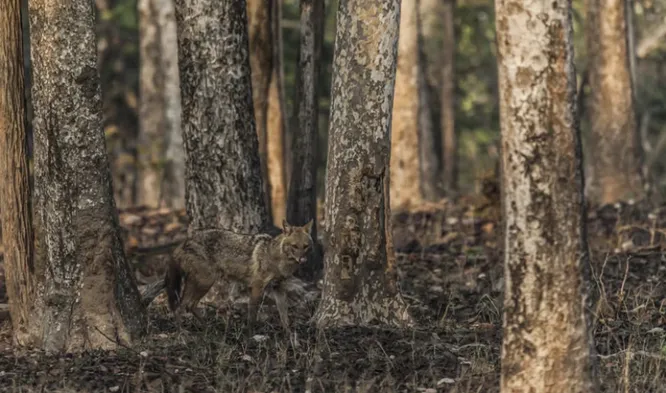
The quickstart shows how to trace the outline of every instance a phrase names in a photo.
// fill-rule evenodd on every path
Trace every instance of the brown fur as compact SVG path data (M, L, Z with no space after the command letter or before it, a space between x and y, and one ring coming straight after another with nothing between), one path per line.
M302 227L290 225L283 220L283 232L275 237L265 233L257 234L241 234L224 230L204 230L195 232L180 246L174 251L173 258L165 277L165 284L170 307L178 319L182 309L189 311L200 320L201 318L196 306L218 279L238 281L249 286L251 290L248 318L251 325L255 323L258 303L267 285L272 282L279 283L292 276L298 265L307 261L306 255L312 248L313 242L310 234L312 221ZM286 295L277 285L278 290L274 296L283 327L289 332L287 312Z

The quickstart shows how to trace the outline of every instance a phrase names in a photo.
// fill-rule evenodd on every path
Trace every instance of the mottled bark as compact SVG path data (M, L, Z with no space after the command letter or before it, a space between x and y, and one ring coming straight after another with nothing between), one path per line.
M370 2L363 0L341 0L338 10L332 88L332 116L330 125L326 185L325 231L326 235L325 273L323 293L315 318L318 327L379 323L406 326L413 323L398 289L390 223L390 130L391 110L394 89L400 7L399 0L385 0Z
M163 201L167 207L184 208L184 154L180 126L181 119L180 96L180 81L178 71L177 39L173 0L139 0L138 5L141 43L140 48L141 63L139 83L140 87L140 129L138 141L138 179L137 204L158 207Z
M445 0L443 6L443 26L444 24L441 63L442 76L441 81L440 106L442 153L441 169L442 167L442 183L447 193L455 193L458 189L458 147L457 136L455 126L455 109L456 105L455 94L455 54L456 48L454 18L455 0Z
M34 295L32 245L32 217L30 211L30 198L29 175L25 121L26 112L24 90L24 80L23 45L21 21L21 0L8 0L0 4L0 47L0 219L4 257L4 267L7 292L15 342L20 343L25 341L24 333L30 321L29 315Z
M31 0L30 7L31 45L33 65L33 87L35 147L36 254L35 259L36 297L29 327L30 341L21 344L39 346L49 351L78 351L93 348L113 349L129 343L131 339L144 332L147 320L135 281L123 252L101 119L100 81L96 65L97 57L95 40L93 3L87 1L71 0L56 2L49 0Z
M286 173L285 139L286 131L286 122L284 92L284 78L283 74L281 20L282 16L281 9L281 1L271 0L271 24L273 40L273 50L272 73L269 87L268 100L267 127L267 157L271 196L270 195L272 217L274 225L280 225L286 215L286 186L287 182Z
M247 5L252 85L252 92L255 121L258 139L260 163L264 188L265 201L269 216L272 216L270 199L271 195L271 186L268 173L267 127L268 95L272 72L273 51L272 44L271 7L274 0L248 0Z
M420 181L419 142L419 79L418 28L417 24L418 0L403 0L400 6L400 22L397 67L395 82L395 97L393 103L391 133L391 208L395 210L408 209L410 205L419 204L423 199Z
M425 55L424 38L422 34L423 26L420 13L416 11L417 25L417 63L418 118L419 158L420 180L420 188L424 199L432 201L438 199L439 195L439 161L435 140L432 107L433 102L428 83L426 73L426 63L427 59ZM417 11L420 7L420 0L416 0L417 6Z
M182 104L183 132L186 154L186 203L191 228L214 227L247 232L256 231L267 225L269 220L264 197L252 100L248 36L245 1L176 0Z
M324 11L325 7L324 0L300 0L300 41L297 72L296 73L296 117L298 124L293 128L292 149L292 161L287 209L287 221L293 225L303 225L314 219L311 235L316 244L317 236L316 197L317 171L316 164L318 136L318 123L319 93L318 84L321 61L321 49L323 41ZM313 277L321 271L323 266L319 247L316 247L316 252L312 253L303 273L309 277Z
M594 176L588 178L588 198L592 201L603 204L610 203L631 198L642 199L645 195L641 176L640 147L634 110L633 86L630 69L630 56L634 56L628 51L626 3L620 0L587 0L587 15L586 30L589 59L588 65L590 90L588 97L588 109L591 136L589 140Z
M575 75L573 61L571 2L567 0L540 2L520 0L498 0L496 4L502 146L502 182L505 282L501 387L502 392L582 393L594 391L591 362L592 347L586 319L583 265L588 263L584 205L580 141L575 125Z

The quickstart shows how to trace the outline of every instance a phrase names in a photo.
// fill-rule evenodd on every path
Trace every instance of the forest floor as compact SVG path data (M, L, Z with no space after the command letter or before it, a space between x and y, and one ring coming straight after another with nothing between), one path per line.
M477 202L461 201L453 205L442 204L394 217L394 238L398 256L401 290L418 324L414 329L400 331L388 328L345 328L329 330L319 336L308 321L316 307L318 296L291 309L291 317L296 337L291 340L282 332L274 305L264 305L261 312L266 320L251 339L243 335L244 305L239 304L224 312L206 308L206 325L200 325L187 316L180 332L166 308L162 294L151 304L149 335L134 347L110 352L99 351L69 356L47 356L38 352L12 351L8 321L0 334L0 391L23 392L37 391L180 392L439 392L472 393L499 392L503 280L497 205L479 209ZM602 392L666 392L666 206L651 210L642 206L623 204L590 211L588 224L594 290L600 300L594 311L597 316L594 332ZM165 214L138 210L121 214L121 221L127 230L129 248L179 237L183 215ZM145 267L140 279L150 280L149 276L162 274L157 270Z

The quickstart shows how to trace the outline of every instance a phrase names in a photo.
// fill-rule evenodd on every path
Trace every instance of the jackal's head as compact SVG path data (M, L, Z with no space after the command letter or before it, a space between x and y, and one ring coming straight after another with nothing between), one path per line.
M303 226L293 226L287 223L284 219L283 224L284 235L280 243L281 251L288 259L300 264L307 261L307 255L313 245L313 241L310 234L313 223L313 219Z

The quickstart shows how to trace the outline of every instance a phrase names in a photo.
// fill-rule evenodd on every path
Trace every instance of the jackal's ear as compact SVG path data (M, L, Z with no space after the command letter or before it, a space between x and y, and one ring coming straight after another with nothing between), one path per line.
M310 234L313 224L313 219L312 219L303 227L306 232L306 233Z
M288 234L292 232L292 228L284 218L282 224L283 227L283 231Z

